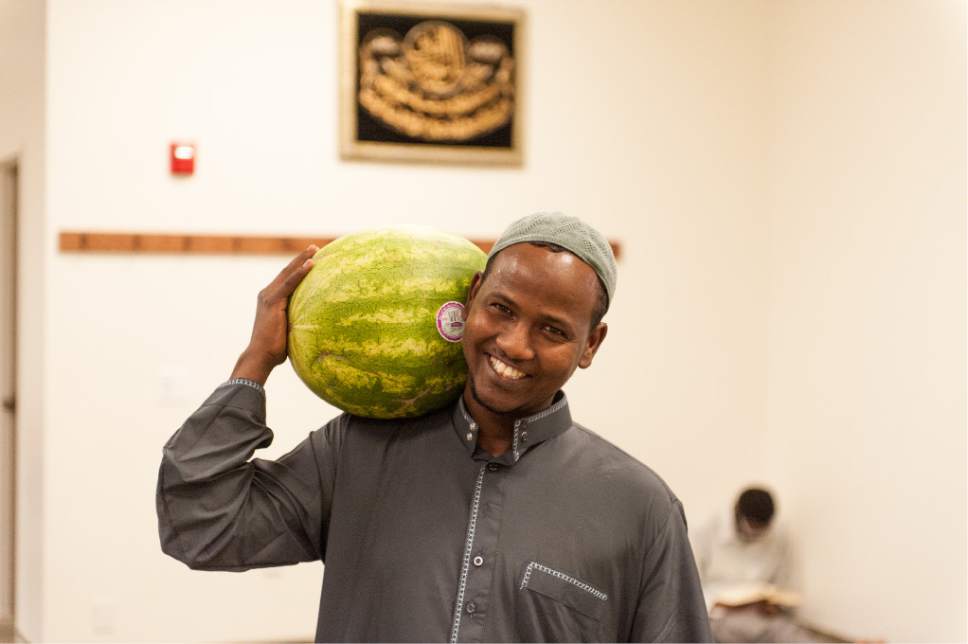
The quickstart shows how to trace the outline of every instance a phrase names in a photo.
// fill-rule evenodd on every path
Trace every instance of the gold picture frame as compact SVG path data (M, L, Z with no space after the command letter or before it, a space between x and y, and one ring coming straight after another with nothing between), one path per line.
M340 152L342 159L356 159L502 165L521 165L523 110L520 87L522 75L524 11L512 8L451 4L389 2L381 0L341 0L340 7Z

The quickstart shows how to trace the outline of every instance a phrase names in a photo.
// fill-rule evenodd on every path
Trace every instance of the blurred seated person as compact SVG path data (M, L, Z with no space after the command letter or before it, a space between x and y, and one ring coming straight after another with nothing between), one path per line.
M799 601L793 580L791 549L786 533L775 521L776 509L772 495L766 489L751 487L742 492L729 515L715 518L696 532L696 556L714 638L719 642L844 642L849 640L818 631L798 622L794 614Z

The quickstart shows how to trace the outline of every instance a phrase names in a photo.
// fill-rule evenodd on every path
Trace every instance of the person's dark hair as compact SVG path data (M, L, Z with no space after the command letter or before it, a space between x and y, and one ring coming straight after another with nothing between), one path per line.
M744 517L754 524L759 525L769 524L775 514L775 508L772 496L767 490L755 487L744 490L740 495L736 505L737 518Z
M590 329L594 329L602 320L608 308L608 299L607 292L601 278L597 278L598 290L598 298L592 312ZM555 253L562 252L571 252L559 245L547 242L535 241L530 241L530 245L546 248ZM493 260L501 253L498 253L488 258L486 265L481 277L481 283L485 280L490 272Z

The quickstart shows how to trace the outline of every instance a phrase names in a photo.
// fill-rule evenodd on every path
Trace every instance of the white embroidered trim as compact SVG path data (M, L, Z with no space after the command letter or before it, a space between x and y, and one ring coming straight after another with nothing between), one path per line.
M258 383L249 379L241 378L235 378L227 381L220 386L225 386L237 384L245 385L258 391L264 393L264 387Z
M450 640L452 644L457 642L460 628L466 585L476 528L476 524L486 465L481 466L475 486L467 532L461 573L455 607L454 618Z
M563 395L562 399L548 408L525 419L528 423L532 423L558 411L567 404L567 400Z
M467 422L472 426L476 425L475 420L469 415L462 398L459 401L459 406L462 414Z
M515 463L520 459L520 454L518 450L519 431L521 420L517 420L514 424L513 440L512 445L512 452Z
M603 601L607 601L608 597L604 592L600 591L589 585L559 571L552 569L537 562L532 561L528 564L520 589L527 587L531 574L534 569L541 571L570 583L581 589L586 591L595 597Z

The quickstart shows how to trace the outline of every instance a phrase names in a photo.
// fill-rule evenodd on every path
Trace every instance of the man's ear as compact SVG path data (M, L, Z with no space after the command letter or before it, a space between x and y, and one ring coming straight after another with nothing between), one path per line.
M465 303L463 314L464 319L466 320L467 313L471 305L471 303L476 296L482 281L482 272L478 271L473 277L470 285Z
M592 363L593 358L607 335L608 328L606 323L602 322L590 331L587 341L587 344L579 360L578 366L583 369L588 368Z

